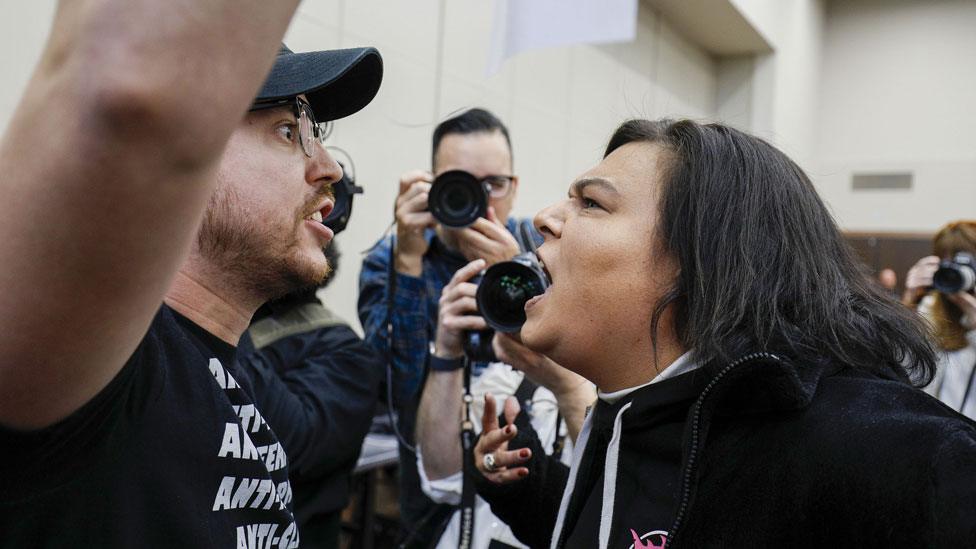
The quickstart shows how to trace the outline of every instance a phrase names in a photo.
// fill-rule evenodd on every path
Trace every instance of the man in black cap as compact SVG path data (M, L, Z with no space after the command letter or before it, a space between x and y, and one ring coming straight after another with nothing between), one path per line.
M301 468L315 435L296 427L275 434L261 415L286 393L278 384L256 384L235 365L235 347L253 312L270 298L321 280L330 268L321 250L333 234L319 222L333 207L330 188L342 171L319 142L324 133L319 123L347 116L365 106L378 91L383 63L373 48L296 54L281 48L269 76L268 68L297 2L91 0L60 4L46 51L0 145L0 226L4 235L0 248L0 517L0 546L35 547L296 547L299 541L290 505L289 461Z

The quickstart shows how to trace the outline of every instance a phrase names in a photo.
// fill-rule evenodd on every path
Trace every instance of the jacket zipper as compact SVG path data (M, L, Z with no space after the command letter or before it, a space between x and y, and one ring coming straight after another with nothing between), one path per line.
M779 357L769 352L757 352L743 356L726 366L709 382L696 402L692 418L691 448L683 470L681 496L677 514L667 536L665 544L665 549L671 548L678 538L678 533L687 513L692 487L691 482L697 462L699 447L699 437L701 413L704 401L717 384L734 368L746 362L762 357L779 361Z

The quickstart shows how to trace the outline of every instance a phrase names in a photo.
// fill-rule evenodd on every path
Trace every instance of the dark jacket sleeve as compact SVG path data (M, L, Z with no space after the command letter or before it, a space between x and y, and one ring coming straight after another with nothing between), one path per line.
M384 368L378 354L361 340L348 326L331 326L280 339L242 360L241 367L251 377L255 401L288 455L290 476L300 479L330 474L356 460L364 438L370 427Z
M971 424L954 429L950 432L937 452L935 461L930 478L932 488L928 499L934 507L931 527L933 547L976 547L976 431Z
M547 455L526 413L522 412L516 419L518 430L516 437L509 443L509 450L527 447L532 450L532 457L528 463L529 474L523 479L507 484L497 484L487 479L476 470L470 473L474 479L478 495L488 502L493 513L507 524L519 541L532 548L549 548L558 513L560 502L569 477L569 468L559 460ZM504 418L499 418L500 425L506 424Z

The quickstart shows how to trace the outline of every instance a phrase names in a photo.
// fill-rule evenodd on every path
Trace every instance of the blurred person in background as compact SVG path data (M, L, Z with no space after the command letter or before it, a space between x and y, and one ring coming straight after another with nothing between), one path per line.
M883 268L878 274L878 283L890 293L897 296L898 295L893 293L896 291L898 281L896 272L890 268Z
M934 339L938 348L938 367L935 377L925 390L954 409L972 418L976 418L976 299L972 288L954 293L944 293L933 287L933 278L942 261L950 259L960 253L966 253L976 257L976 221L957 221L946 225L938 231L933 240L933 255L922 258L907 273L903 302L917 311L931 326Z

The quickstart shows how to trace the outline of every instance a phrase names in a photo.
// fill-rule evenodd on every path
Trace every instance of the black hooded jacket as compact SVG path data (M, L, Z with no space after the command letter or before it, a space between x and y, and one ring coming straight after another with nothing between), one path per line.
M667 540L667 548L730 547L976 547L976 424L898 378L887 379L852 368L809 363L799 365L763 352L736 361L718 371L703 368L639 389L613 405L599 401L584 425L573 470L547 460L521 417L519 434L509 448L527 446L534 449L528 477L509 485L495 485L475 472L479 493L524 543L533 547L561 547L658 548Z

